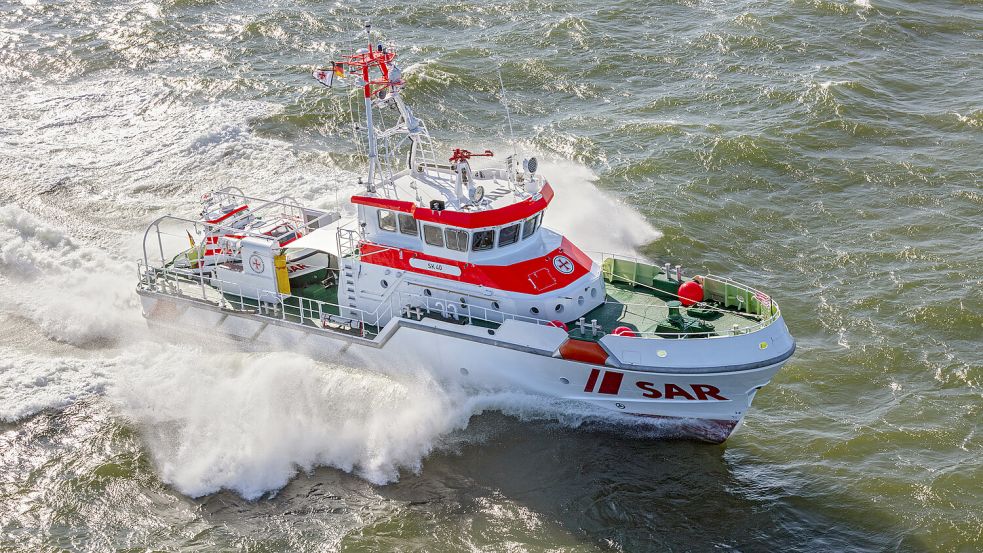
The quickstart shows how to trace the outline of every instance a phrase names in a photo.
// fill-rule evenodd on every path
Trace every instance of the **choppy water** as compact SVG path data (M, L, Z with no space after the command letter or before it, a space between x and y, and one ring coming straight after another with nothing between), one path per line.
M494 1L476 6L446 1L368 4L198 1L0 2L0 420L0 550L198 549L491 551L816 550L974 551L983 548L983 347L983 7L979 2L815 1L657 2ZM359 166L346 136L343 97L314 86L308 69L350 46L350 28L367 15L399 42L410 79L409 100L445 143L481 148L506 143L495 68L501 65L519 136L544 158L562 201L546 220L594 248L631 249L754 282L778 298L800 347L790 364L758 396L743 429L723 446L655 440L640 431L588 422L568 408L521 396L468 398L439 386L420 367L396 367L388 377L282 353L250 354L160 343L146 332L132 287L143 224L164 212L191 213L201 192L234 183L257 195L289 191L304 201L329 207L352 191Z

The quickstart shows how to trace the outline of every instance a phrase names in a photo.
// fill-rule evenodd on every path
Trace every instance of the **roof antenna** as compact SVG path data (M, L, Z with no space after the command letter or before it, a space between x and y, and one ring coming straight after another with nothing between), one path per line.
M511 116L501 71L501 64L498 67L498 77L500 82L502 97L502 102L505 108L509 127L510 136L513 152L513 160L518 158Z

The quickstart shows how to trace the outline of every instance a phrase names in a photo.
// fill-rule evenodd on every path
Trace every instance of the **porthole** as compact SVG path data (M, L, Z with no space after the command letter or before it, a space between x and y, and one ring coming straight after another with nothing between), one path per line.
M584 305L585 301L585 300L584 296L579 296L577 301L578 303L578 305Z
M597 294L597 289L595 288L591 288L590 293L590 294L592 298L596 298Z
M388 288L389 284L387 280L383 279L380 283L383 289Z
M539 314L539 311L538 307L534 307L530 308L530 313L535 314L533 315Z
M466 299L462 297L463 298L459 298L459 302L462 306L466 306L467 304L467 303Z
M565 384L569 384L570 381L566 378L565 377L561 377L560 380L561 383Z
M432 293L430 289L424 289L424 295L430 297L428 296L432 296Z
M468 369L462 367L461 369L460 367L460 373L465 376L467 376L469 373Z
M491 305L492 305L493 308L497 310L500 309L500 306L498 302L497 301L493 301Z
M658 350L657 352L657 356L661 358L665 358L667 355L667 351L665 350Z
M561 304L557 304L555 307L555 312L558 313L562 313L564 310L564 306Z
M488 334L491 335L495 335L495 330L491 329L488 329Z

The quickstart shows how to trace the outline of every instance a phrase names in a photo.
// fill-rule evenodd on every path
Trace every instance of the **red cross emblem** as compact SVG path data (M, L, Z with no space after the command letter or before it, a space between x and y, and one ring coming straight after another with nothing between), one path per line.
M253 254L250 258L249 263L254 272L259 273L263 272L265 266L263 260L257 254Z
M569 274L573 272L574 268L574 264L567 257L562 255L557 255L553 260L553 264L556 270L564 274Z

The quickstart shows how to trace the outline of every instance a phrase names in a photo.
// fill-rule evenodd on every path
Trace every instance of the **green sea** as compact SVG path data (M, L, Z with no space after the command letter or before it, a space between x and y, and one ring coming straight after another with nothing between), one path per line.
M820 0L646 1L527 0L376 2L170 0L0 0L0 551L981 551L983 544L983 6L979 1ZM146 328L134 290L144 228L165 212L196 217L202 193L233 184L256 196L289 195L308 205L344 209L364 166L351 139L348 94L314 83L310 70L358 47L364 19L398 51L408 86L404 96L444 148L511 149L504 103L510 107L516 146L537 157L558 195L544 222L590 248L638 254L745 281L775 297L798 344L796 355L757 396L742 428L722 446L664 438L645 428L587 417L540 398L518 395L467 396L434 380L425 367L380 367L374 372L286 351L234 352L202 336L199 342L162 341Z

